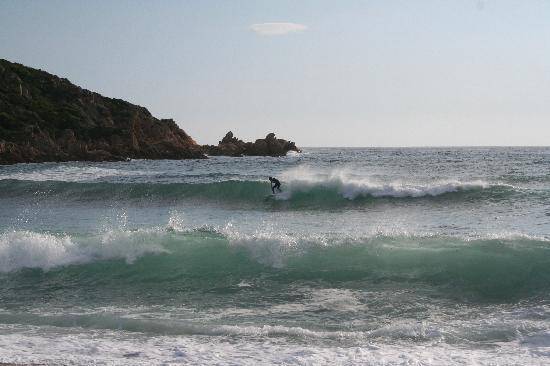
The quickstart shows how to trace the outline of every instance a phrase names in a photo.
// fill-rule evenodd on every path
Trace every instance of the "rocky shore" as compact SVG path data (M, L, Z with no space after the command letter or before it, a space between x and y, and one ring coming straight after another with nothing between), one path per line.
M274 133L270 133L263 139L258 139L254 142L245 142L242 140L235 137L230 130L221 141L219 141L218 145L203 145L203 150L206 154L214 156L222 155L225 156L284 156L290 151L300 152L301 150L297 148L294 142L276 138Z
M205 158L201 147L171 119L158 119L152 116L147 109L119 99L112 99L79 87L64 79L48 73L4 60L0 60L0 164L10 164L24 162L33 162L83 160L95 161L120 160L131 158L168 159Z
M276 138L274 133L268 134L265 139L259 139L254 142L245 142L236 138L230 132L216 145L199 145L171 119L157 119L145 108L119 99L109 98L74 85L66 79L19 64L0 59L0 164L66 161L112 161L136 158L145 159L188 159L205 158L209 155L241 156L248 155L283 156L289 151L300 151L293 142Z

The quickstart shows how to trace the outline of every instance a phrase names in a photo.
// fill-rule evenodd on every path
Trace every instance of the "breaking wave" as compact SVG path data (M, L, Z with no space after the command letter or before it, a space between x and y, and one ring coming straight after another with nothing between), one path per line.
M112 201L113 199L131 201L170 201L195 200L212 201L218 203L239 203L256 206L270 206L285 203L298 206L327 206L366 202L382 198L393 199L417 199L437 197L459 198L501 198L519 191L516 187L504 184L479 181L468 181L448 180L429 183L410 183L397 181L378 183L363 179L345 179L341 177L332 177L320 180L291 180L283 182L283 192L272 196L268 183L257 181L244 181L232 180L209 183L111 183L104 182L96 183L42 181L0 180L0 197L26 197L59 199L77 201Z
M244 288L251 286L259 279L276 283L291 283L297 281L324 281L330 283L362 281L377 283L424 284L487 297L512 298L548 289L550 285L550 238L519 235L498 235L473 238L464 238L435 235L377 234L366 237L304 237L281 234L242 234L229 227L219 229L196 229L180 232L170 228L158 228L147 230L126 230L110 231L95 235L76 235L19 231L9 231L0 235L0 272L9 277L24 275L29 270L44 270L48 276L75 276L75 281L79 281L81 271L87 272L86 283L110 281L132 287L144 283L162 283L163 290L184 283L187 287L196 289L217 287Z

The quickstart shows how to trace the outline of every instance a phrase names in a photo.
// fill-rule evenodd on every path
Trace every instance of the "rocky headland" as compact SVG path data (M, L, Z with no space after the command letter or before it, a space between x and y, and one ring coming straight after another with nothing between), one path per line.
M109 98L79 87L64 79L40 70L35 69L0 59L0 164L10 164L24 162L35 162L81 160L96 161L119 160L131 158L168 159L205 158L202 148L171 119L158 119L152 116L146 108L118 99Z
M300 151L293 142L276 138L274 133L268 134L265 139L259 139L254 142L245 142L236 138L230 132L216 145L199 145L171 119L157 119L145 108L120 99L106 97L73 84L68 80L37 69L0 59L0 164L66 161L113 161L137 158L142 159L188 159L205 158L209 155L246 156L283 156L289 151Z
M274 133L270 133L263 139L258 139L254 142L245 142L242 140L235 137L230 130L221 141L219 141L218 145L203 145L203 151L207 154L213 156L217 156L221 155L226 156L284 156L290 151L302 152L299 148L297 148L294 142L276 138Z

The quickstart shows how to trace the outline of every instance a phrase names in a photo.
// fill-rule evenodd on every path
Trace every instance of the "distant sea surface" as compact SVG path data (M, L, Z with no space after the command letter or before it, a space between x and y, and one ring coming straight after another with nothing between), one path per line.
M289 365L457 365L550 365L550 148L307 148L303 153L280 157L213 157L207 160L49 163L0 166L0 362L78 365L82 364ZM282 182L282 192L272 196L267 176L274 176Z

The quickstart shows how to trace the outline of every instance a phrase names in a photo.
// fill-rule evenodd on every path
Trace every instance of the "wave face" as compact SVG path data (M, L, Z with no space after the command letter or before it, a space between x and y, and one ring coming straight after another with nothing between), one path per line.
M329 209L333 207L365 204L387 200L446 200L464 202L480 200L489 201L531 199L546 199L550 197L550 191L540 184L539 175L530 178L537 178L532 182L523 180L524 187L509 183L518 182L517 178L502 180L500 176L482 177L470 175L459 179L450 177L458 174L443 176L424 176L412 173L405 175L366 173L350 168L316 168L309 165L298 165L287 168L277 174L282 182L282 192L272 196L269 183L266 178L269 172L262 173L245 165L238 173L221 169L216 165L209 169L200 168L197 172L191 167L189 172L180 172L184 167L167 165L167 171L153 170L142 162L137 166L129 168L119 164L111 167L56 166L42 169L0 174L0 198L16 198L47 199L82 202L107 202L118 201L162 203L193 202L201 201L222 204L240 205L244 207L309 208ZM265 163L260 159L259 165ZM528 186L534 182L536 186Z
M81 272L87 273L85 283L118 282L132 288L135 283L163 283L163 288L185 284L186 288L199 290L211 287L236 287L241 283L258 279L283 284L305 281L334 283L395 283L403 285L427 284L442 289L489 298L511 299L545 291L550 287L550 239L523 236L491 237L468 239L433 235L423 236L393 236L379 235L361 238L315 238L265 234L243 235L226 228L222 230L194 230L183 233L160 229L141 231L110 231L94 236L76 236L18 231L4 233L0 237L0 271L9 276L25 276L27 270L45 270L48 277L67 279L76 274L77 285Z
M283 203L299 206L324 206L343 205L351 203L363 203L379 199L415 199L440 197L452 199L501 198L517 193L512 186L497 183L493 184L481 181L464 182L456 181L441 181L428 184L412 184L399 182L373 183L363 180L332 179L317 181L298 180L286 182L281 193L272 196L268 183L258 181L240 181L234 180L210 183L106 183L86 183L50 181L42 182L4 180L0 181L0 197L30 197L58 199L74 201L106 201L114 199L132 201L167 201L202 200L221 203L239 203L256 206L271 206Z

